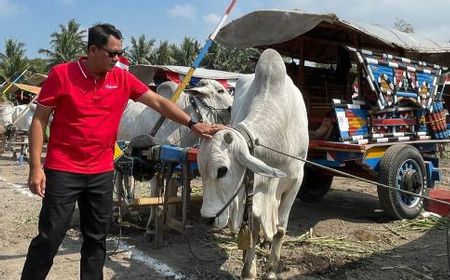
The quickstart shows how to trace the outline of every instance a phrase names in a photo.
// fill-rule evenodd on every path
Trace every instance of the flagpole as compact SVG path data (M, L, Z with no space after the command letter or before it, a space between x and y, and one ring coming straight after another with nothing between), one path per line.
M3 90L2 94L6 93L12 86L12 85L20 79L28 70L31 66L30 64L22 73ZM6 82L5 80L5 82L4 85ZM3 84L2 85L3 87Z
M190 81L194 73L195 69L199 67L201 62L207 53L219 31L222 27L226 21L237 1L238 0L232 0L224 14L221 20L216 27L209 37L207 41L199 53L182 81L175 91L175 92L171 98L171 102L176 103L182 92ZM153 127L151 131L150 135L154 137L164 122L166 118L161 115L158 120Z

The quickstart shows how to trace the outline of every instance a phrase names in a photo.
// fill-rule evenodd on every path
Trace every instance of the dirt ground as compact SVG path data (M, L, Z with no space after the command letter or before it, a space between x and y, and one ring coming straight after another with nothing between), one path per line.
M375 187L367 184L347 179L335 178L332 189L320 203L305 203L297 200L291 213L287 239L282 250L282 277L288 279L449 279L446 240L447 232L446 225L429 219L412 221L389 221L380 210ZM108 255L104 271L106 279L237 279L242 265L240 252L236 248L235 238L226 231L211 232L197 224L198 206L192 209L192 223L194 227L186 237L171 231L165 231L164 248L154 251L144 237L143 231L127 224L122 227L121 241L118 247L119 227L115 225L108 241ZM26 163L20 164L4 154L0 159L0 279L19 279L29 243L37 232L37 222L41 200L29 192L26 186L28 167ZM79 267L80 232L75 218L55 260L48 279L77 279ZM265 276L265 262L268 256L268 249L264 246L258 249L258 275L262 280ZM443 160L444 181L439 184L440 188L449 187L450 160ZM139 223L137 216L132 216L131 221ZM145 213L139 216L145 222Z

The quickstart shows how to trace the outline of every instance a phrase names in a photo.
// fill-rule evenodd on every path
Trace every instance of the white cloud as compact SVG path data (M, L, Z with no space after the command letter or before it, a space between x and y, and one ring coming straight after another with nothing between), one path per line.
M176 5L173 7L167 10L166 11L171 18L183 18L193 20L195 20L195 9L192 5L188 4L184 4L186 5Z
M221 19L222 18L218 15L214 13L209 13L211 14L208 14L204 16L203 15L203 20L207 23L214 24L214 25L219 23Z
M0 0L0 17L3 16L13 16L18 14L22 12L23 11L23 7L17 4L16 4L9 0Z

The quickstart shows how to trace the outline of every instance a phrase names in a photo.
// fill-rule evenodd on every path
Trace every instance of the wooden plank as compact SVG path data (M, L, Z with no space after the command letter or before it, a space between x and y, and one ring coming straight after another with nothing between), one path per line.
M164 198L162 197L141 197L139 198L135 198L130 204L130 206L142 207L149 206L156 206L163 205L164 203ZM181 197L176 196L178 197L169 197L167 203L170 204L174 204L181 203ZM203 197L201 196L192 196L190 200L192 202L199 202L203 201Z
M397 126L410 125L414 125L417 123L416 119L412 118L397 118L395 119L372 119L372 122L371 122L373 126Z

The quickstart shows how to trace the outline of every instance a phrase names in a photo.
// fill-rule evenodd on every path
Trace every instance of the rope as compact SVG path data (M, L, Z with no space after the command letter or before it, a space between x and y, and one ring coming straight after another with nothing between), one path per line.
M190 254L192 255L192 257L198 261L206 263L211 263L216 262L220 260L224 260L225 258L225 256L218 257L214 259L205 259L201 257L200 257L195 253L194 252L192 248L190 236L192 234L188 232L189 230L190 229L186 228L186 235L185 233L186 240ZM198 227L191 227L194 228L201 228L197 226ZM211 231L210 231L206 233L209 233L210 235Z
M201 104L209 110L211 114L214 114L214 112L219 111L226 111L231 112L231 107L223 108L215 108L207 104L206 103L204 100L196 96L191 96L195 99L193 100L197 99ZM225 125L225 122L223 118L222 118L220 114L217 114L218 118L220 119L221 123Z
M343 176L348 177L368 183L377 185L382 187L400 192L425 199L443 204L450 206L450 202L445 201L433 198L419 194L404 190L399 189L374 181L353 175L324 165L313 162L308 160L293 156L264 145L259 142L259 138L255 140L255 146L259 146L276 153L307 163L326 170L336 173Z
M446 205L450 206L450 203L448 202L422 195L407 191L399 189L377 182L363 178L344 172L313 162L308 160L293 156L283 152L274 149L264 145L259 142L259 138L255 140L255 146L259 146L276 153L307 163L326 170L345 176L368 183L375 184L384 188L391 189L400 192L432 201ZM448 266L450 269L450 219L447 223L446 242L447 240L447 258Z

